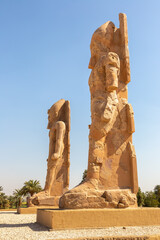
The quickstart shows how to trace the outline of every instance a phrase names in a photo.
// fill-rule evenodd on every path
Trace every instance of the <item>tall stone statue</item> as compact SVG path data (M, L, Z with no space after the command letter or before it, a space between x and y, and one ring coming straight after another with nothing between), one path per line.
M64 99L61 99L52 106L48 111L48 124L47 128L49 129L49 153L47 161L48 162L47 167L47 173L45 186L43 191L33 196L30 200L30 205L54 205L54 206L58 205L59 198L62 194L68 190L69 184L69 177L70 155L70 105L69 101L65 101Z
M116 28L114 24L110 21L104 24L95 31L92 37L90 46L91 52L91 57L88 68L92 69L89 79L89 85L91 96L91 121L89 137L89 152L88 163L87 178L84 182L73 189L65 193L60 199L60 208L118 208L137 207L136 195L138 188L137 172L136 157L134 147L132 143L132 134L135 130L134 125L134 115L132 107L128 102L128 98L127 85L130 81L130 74L129 55L128 44L127 21L125 14L119 14L120 27Z

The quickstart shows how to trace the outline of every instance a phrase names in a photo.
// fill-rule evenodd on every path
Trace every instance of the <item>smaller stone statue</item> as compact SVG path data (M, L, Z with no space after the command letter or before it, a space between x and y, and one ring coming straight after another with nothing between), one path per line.
M69 181L70 149L70 105L69 101L65 101L63 98L53 105L48 111L48 124L47 128L49 129L49 155L47 161L48 162L47 167L47 173L45 186L43 191L39 193L34 195L30 200L30 206L37 205L51 205L55 206L58 205L58 202L61 195L68 190L69 185Z

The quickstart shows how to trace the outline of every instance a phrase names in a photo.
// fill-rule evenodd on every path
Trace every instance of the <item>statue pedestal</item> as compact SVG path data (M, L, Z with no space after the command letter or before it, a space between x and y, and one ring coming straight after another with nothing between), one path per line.
M20 214L37 214L37 209L47 209L45 210L49 209L58 208L58 206L32 206L34 207L21 208L17 208L17 213Z
M58 207L59 201L60 196L54 196L44 197L46 198L39 196L38 199L39 204L38 205L34 205L26 208L19 208L17 209L17 213L22 214L35 214L37 213L37 209L47 209L60 208Z
M37 222L49 228L54 230L69 229L74 229L97 228L104 228L116 226L139 226L160 225L160 208L129 208L125 209L70 209L63 210L59 209L37 209Z

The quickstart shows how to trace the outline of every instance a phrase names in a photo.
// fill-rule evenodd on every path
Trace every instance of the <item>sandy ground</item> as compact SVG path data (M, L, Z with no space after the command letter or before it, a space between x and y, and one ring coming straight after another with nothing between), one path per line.
M36 223L36 214L18 214L14 212L0 212L0 240L11 240L11 239L15 240L19 239L24 240L28 239L33 240L39 240L60 239L64 239L77 238L88 237L121 236L144 236L149 235L160 234L160 226L134 227L125 227L127 228L119 227L112 227L104 229L94 229L70 230L52 231L48 231L47 228Z

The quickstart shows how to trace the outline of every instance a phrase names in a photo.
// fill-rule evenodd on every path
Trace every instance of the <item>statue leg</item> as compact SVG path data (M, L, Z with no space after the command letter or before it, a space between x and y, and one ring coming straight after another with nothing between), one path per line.
M53 183L55 178L56 164L52 162L51 164L48 164L48 168L47 173L46 181L44 190L50 195L51 190L52 186Z
M58 121L56 124L56 137L55 148L55 152L53 153L51 158L53 161L56 160L61 157L62 153L64 149L64 142L63 144L64 140L65 130L66 126L65 128L65 123L61 121Z

